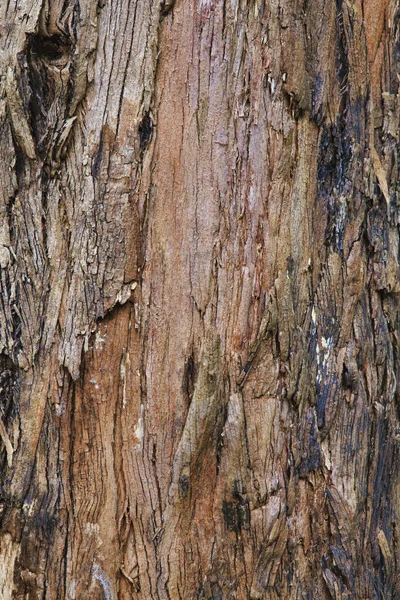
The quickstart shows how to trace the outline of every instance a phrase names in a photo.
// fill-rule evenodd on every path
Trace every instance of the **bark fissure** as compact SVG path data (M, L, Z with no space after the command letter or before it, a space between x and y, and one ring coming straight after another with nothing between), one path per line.
M399 8L395 0L343 2L271 0L54 1L25 0L0 6L0 462L0 597L5 598L100 599L359 598L394 597L398 594L399 426L398 302L400 289L398 208L399 202Z

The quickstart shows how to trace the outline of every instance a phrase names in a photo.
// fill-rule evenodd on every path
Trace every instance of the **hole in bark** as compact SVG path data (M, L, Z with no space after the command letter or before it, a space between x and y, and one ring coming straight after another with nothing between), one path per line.
M352 374L348 369L346 364L343 365L342 380L342 384L345 389L352 389L353 385L353 381Z
M53 137L55 127L57 127L59 116L66 110L71 92L72 81L71 80L72 66L70 62L73 47L73 43L67 36L58 34L50 36L40 33L28 36L25 57L27 69L29 97L27 95L27 111L32 117L31 125L36 144L36 150L39 155L45 158ZM60 72L64 68L66 76L60 89Z
M22 179L25 174L25 156L23 152L19 147L17 142L14 139L15 157L15 170L18 182L21 182Z
M48 37L39 35L35 35L30 39L29 49L31 54L46 62L56 66L59 68L63 68L68 62L71 50L71 45L70 41L59 35L56 35Z
M152 137L153 127L153 123L149 113L146 113L143 118L140 124L139 123L138 131L140 143L140 148L142 152L146 149L150 142Z

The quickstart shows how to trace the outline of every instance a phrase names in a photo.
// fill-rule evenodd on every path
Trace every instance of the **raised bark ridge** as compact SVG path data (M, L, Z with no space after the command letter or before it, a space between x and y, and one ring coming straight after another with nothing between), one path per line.
M1 451L0 598L102 599L389 598L399 595L399 517L398 304L400 288L398 222L400 13L396 0L312 1L270 0L115 0L23 0L0 5L0 425Z

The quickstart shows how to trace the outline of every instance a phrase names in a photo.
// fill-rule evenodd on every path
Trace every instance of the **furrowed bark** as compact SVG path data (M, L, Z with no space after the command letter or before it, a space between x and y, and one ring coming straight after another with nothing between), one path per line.
M399 122L400 12L396 0L308 0L156 0L21 0L0 5L0 599L207 599L394 598L400 596L398 523L400 507L399 452Z

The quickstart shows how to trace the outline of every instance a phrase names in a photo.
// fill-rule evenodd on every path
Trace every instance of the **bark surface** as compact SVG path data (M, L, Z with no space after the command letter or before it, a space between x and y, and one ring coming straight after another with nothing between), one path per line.
M0 599L5 600L98 600L359 599L400 598L400 461L399 262L400 9L397 0L4 0L0 1Z

